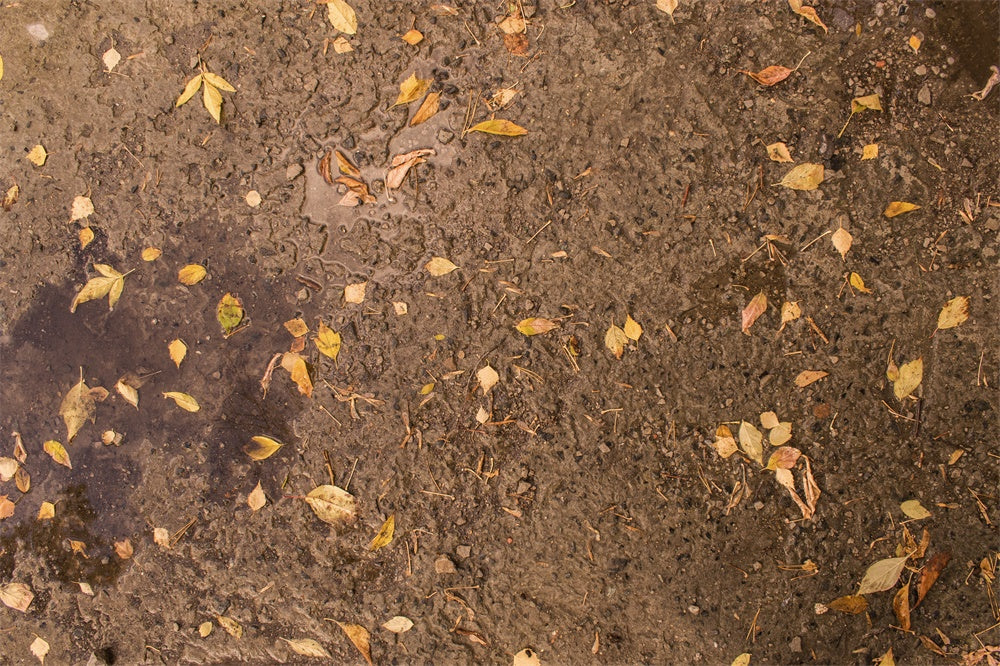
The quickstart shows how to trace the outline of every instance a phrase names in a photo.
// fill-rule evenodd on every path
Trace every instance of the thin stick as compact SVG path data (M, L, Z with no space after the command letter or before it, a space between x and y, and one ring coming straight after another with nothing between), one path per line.
M827 231L808 243L800 249L800 252L803 251L824 237L832 233L834 233L829 230Z

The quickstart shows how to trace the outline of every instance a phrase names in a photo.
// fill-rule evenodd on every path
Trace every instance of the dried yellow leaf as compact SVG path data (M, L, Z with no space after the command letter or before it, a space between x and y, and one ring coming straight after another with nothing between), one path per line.
M349 41L344 36L338 36L333 42L334 51L338 54L342 54L350 52L354 50Z
M438 112L439 108L440 92L432 92L427 95L414 115L409 124L411 126L415 126L424 122L433 116Z
M219 75L209 72L204 72L204 79L206 83L223 91L230 92L236 92L235 88Z
M859 97L852 99L852 113L856 113L868 109L878 111L883 111L881 104L879 94L872 94L865 96Z
M861 159L862 161L874 159L878 157L879 153L879 144L868 144L863 147L863 151Z
M410 630L414 625L413 621L404 616L394 616L381 625L384 629L393 633L400 634Z
M885 217L892 218L901 214L922 208L920 206L912 203L899 201L894 201L889 203L883 213Z
M362 625L343 623L339 622L335 622L338 624L365 660L368 666L372 666L372 661L370 647L370 634Z
M200 406L194 397L182 392L168 391L170 392L163 392L162 397L172 399L181 408L189 412L196 412L200 410Z
M673 14L679 4L678 0L656 0L656 8L665 13L671 17L672 21L674 20Z
M168 351L170 359L173 361L178 368L186 356L188 347L184 342L179 339L175 339L168 344Z
M36 145L27 153L26 158L33 164L38 167L44 166L48 154L44 147L40 144Z
M81 428L88 420L93 422L95 418L97 395L82 379L68 391L61 403L59 412L63 419L67 429L67 442L71 442Z
M823 29L825 33L828 33L828 28L822 21L813 7L804 6L802 0L789 0L789 7L797 14L808 20Z
M790 170L782 179L778 184L791 189L804 191L815 190L824 181L824 165L815 163L802 163Z
M33 593L28 585L23 583L10 583L0 586L0 600L8 607L25 613L34 597Z
M254 488L249 494L246 502L254 513L264 507L266 503L266 497L259 481Z
M244 451L252 460L259 461L267 459L280 449L284 445L280 442L270 437L264 436L255 436L251 438L251 443L244 446Z
M303 656L330 659L334 657L319 643L315 640L310 638L292 639L280 638L285 641L294 652Z
M919 500L914 499L912 500L908 500L901 503L901 509L904 514L910 518L917 520L929 518L932 514L921 504Z
M767 153L770 160L777 162L793 162L786 144L782 142L776 142L766 146Z
M339 487L331 485L321 485L312 490L304 499L320 519L329 524L337 526L354 518L356 511L356 504L354 496Z
M203 75L199 74L188 81L183 91L175 103L175 108L184 104L193 97L201 86L203 81Z
M715 440L712 444L712 446L722 458L726 459L738 450L736 441L730 429L724 425L720 425L717 429L715 435Z
M853 240L853 236L846 230L841 227L834 232L831 237L832 242L835 248L842 256L842 260L846 261L846 255L852 246Z
M469 128L467 132L479 132L510 137L526 135L528 130L508 120L502 119L494 119L483 121Z
M203 103L206 109L217 123L221 123L221 114L223 99L220 91L206 80L203 85Z
M607 330L605 336L605 346L614 354L617 359L621 359L626 345L628 344L628 338L623 329L612 323Z
M643 332L641 325L636 322L631 316L627 314L625 323L623 329L625 336L629 339L637 342L641 336Z
M386 519L376 535L369 544L368 549L371 551L376 551L388 545L393 539L395 524L394 513Z
M910 36L908 40L908 45L912 48L915 53L919 52L922 42L921 38L915 34Z
M731 666L749 666L752 657L751 653L741 653L731 662Z
M64 466L72 470L72 465L68 453L65 448L60 442L53 440L49 440L43 443L43 449L55 462Z
M314 341L319 352L328 357L336 361L342 345L341 335L331 329L321 322L319 325L317 334Z
M205 621L198 626L198 632L200 637L205 638L209 636L213 632L214 627L213 623L209 621Z
M867 600L862 595L848 595L836 599L826 605L831 609L848 614L859 614L867 610L868 606Z
M37 520L48 520L54 518L55 514L55 505L52 503L47 501L43 501L40 506L37 518Z
M294 318L284 322L283 327L294 337L300 337L306 335L309 331L308 326L302 318Z
M85 227L79 230L78 235L81 249L85 249L94 239L95 235L93 231L90 227Z
M739 447L753 460L763 467L763 434L755 427L746 421L742 421L739 430Z
M519 322L516 326L517 330L526 336L531 336L546 333L558 327L558 323L545 318L535 317L529 317Z
M282 358L281 364L284 369L288 371L292 380L298 387L300 393L310 398L313 388L313 384L310 377L307 363L298 353L286 352Z
M160 249L153 247L148 247L143 249L141 253L141 257L143 261L150 262L154 261L162 255L162 251Z
M424 35L420 31L415 29L411 29L401 36L401 39L405 42L411 45L416 45L424 39Z
M908 559L908 555L903 557L884 559L877 562L869 567L861 583L857 594L861 595L884 591L893 587L898 580Z
M190 264L185 266L178 271L178 281L185 285L193 285L203 280L207 276L207 271L203 266L196 264Z
M499 381L500 377L496 370L489 365L487 365L477 371L477 378L484 394L488 393Z
M238 640L243 636L243 627L235 620L228 617L219 615L215 619L221 627L229 634L233 637Z
M768 411L760 414L760 420L762 427L769 430L775 428L780 423L777 414L773 411Z
M344 292L344 299L346 303L360 304L364 301L366 293L367 281L364 282L345 285Z
M356 34L358 25L355 10L343 0L331 0L327 3L328 11L328 18L330 22L335 29L350 35Z
M0 201L0 207L9 211L18 199L20 189L17 184L13 184L6 192L2 201Z
M801 309L797 302L786 302L782 304L781 313L781 325L779 329L779 333L783 330L788 323L797 319L801 316Z
M114 549L117 556L121 559L126 560L131 558L134 553L133 547L129 539L127 538L123 540L114 542Z
M400 91L392 107L408 104L422 96L428 89L432 81L431 79L419 79L414 71L406 80L400 84Z
M433 276L443 276L459 268L449 260L441 257L434 257L425 264L425 269Z
M15 512L16 506L8 497L8 495L0 495L0 521L4 520L12 516Z
M849 276L849 282L852 287L863 293L871 293L871 290L867 288L862 277L855 272L851 272Z
M969 298L964 296L959 296L948 301L939 314L937 325L937 329L941 330L953 328L967 321L969 317L968 311L969 303Z
M136 388L127 382L125 378L122 378L117 381L115 385L115 389L123 399L137 409L138 409L139 394Z
M167 529L160 527L156 527L153 531L153 539L156 544L165 549L171 549L170 538L170 534Z
M780 446L791 440L791 432L792 426L791 422L781 422L769 430L768 437L769 443L773 446Z
M897 379L893 383L894 396L901 401L911 394L920 384L922 380L923 368L922 357L906 363L899 367Z

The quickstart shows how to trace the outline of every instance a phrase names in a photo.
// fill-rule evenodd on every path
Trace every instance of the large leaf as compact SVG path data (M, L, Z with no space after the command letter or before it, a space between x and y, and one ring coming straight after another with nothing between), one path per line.
M870 566L860 584L858 595L880 592L890 589L896 584L905 566L908 556L884 559Z

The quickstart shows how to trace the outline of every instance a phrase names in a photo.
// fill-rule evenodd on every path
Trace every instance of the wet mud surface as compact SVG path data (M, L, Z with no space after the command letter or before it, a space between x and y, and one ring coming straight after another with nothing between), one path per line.
M681 2L673 21L651 1L526 2L528 56L508 54L499 28L506 6L459 1L453 16L423 4L356 1L359 28L350 53L336 54L325 8L307 3L6 3L0 6L0 194L18 184L19 196L0 219L0 456L12 456L15 430L24 438L31 490L0 484L16 508L0 525L0 584L28 583L35 596L26 613L0 606L0 650L6 663L34 663L28 648L37 634L50 643L49 663L309 663L280 639L315 638L339 664L362 661L335 620L367 628L375 663L505 663L529 647L546 663L728 663L745 651L758 663L870 663L891 647L899 663L952 663L1000 639L981 562L997 555L997 258L1000 206L997 125L1000 95L971 100L999 62L997 2L815 2L829 33L798 17L782 2ZM771 409L793 425L791 444L808 456L822 496L808 521L770 472L740 453L723 460L712 446L718 426L737 427ZM951 559L904 631L897 629L890 591L868 595L868 612L852 615L816 607L853 593L872 562L895 556L905 529ZM279 367L265 396L259 385L270 360L294 343L282 323L294 318L340 332L344 344L336 362L306 345L314 392L306 398ZM59 404L79 379L113 391L67 448L73 468L58 466L41 450L45 440L67 441ZM332 475L358 499L357 519L339 529L322 522L300 498ZM317 168L329 150L339 150L357 166L377 202L348 208ZM174 108L199 59L235 86L216 125L197 99ZM826 179L815 192L774 187L792 165L768 161L765 145L785 141L795 162L823 163ZM131 272L113 311L104 299L68 308L98 262ZM441 94L441 111L420 126L407 125L418 104L392 107L401 82L414 71ZM462 132L491 114L483 101L505 86L521 92L496 115L529 129L521 138ZM922 357L924 378L912 398L898 401L885 374L890 353L897 363ZM619 360L605 347L605 331L629 314L645 329ZM434 148L397 191L382 182L393 155ZM241 298L248 324L226 338L215 315L225 293ZM93 199L93 242L82 249L69 204L83 194ZM799 71L768 89L738 72L794 63L809 52ZM940 308L956 295L970 298L969 321L935 333ZM242 450L258 434L286 444L268 460L252 461ZM111 388L127 372L144 378L136 409ZM770 306L744 336L740 312L759 291ZM854 97L879 93L884 111L856 113L840 137ZM513 327L527 316L552 319L559 328L528 338ZM373 552L367 545L390 514L397 528L391 545ZM160 395L169 390L194 395L202 409L190 414ZM176 272L190 262L207 267L206 280L185 287ZM414 629L397 636L379 625L397 614L413 619ZM912 201L922 208L891 219L881 215L889 201ZM804 315L779 331L781 303L795 301ZM828 239L840 227L855 239L844 259ZM460 269L434 278L424 266L442 256ZM915 522L899 508L918 498L932 516ZM344 285L368 282L363 303L346 303ZM485 394L475 373L489 363L500 376ZM109 75L100 58L113 45L125 58ZM268 504L252 512L246 499L259 481ZM179 368L166 353L175 338L189 347ZM807 387L794 384L803 369L830 373ZM40 142L50 154L41 168L24 158ZM239 640L218 626L220 614L242 625ZM844 286L850 271L863 276L868 294ZM415 25L426 37L413 47L398 37ZM43 501L55 503L55 519L35 520ZM154 527L169 531L171 548L153 543ZM879 143L877 159L861 161L862 146ZM123 435L117 446L100 442L108 428ZM124 538L135 548L129 560L114 551ZM154 262L139 257L150 245L164 251Z

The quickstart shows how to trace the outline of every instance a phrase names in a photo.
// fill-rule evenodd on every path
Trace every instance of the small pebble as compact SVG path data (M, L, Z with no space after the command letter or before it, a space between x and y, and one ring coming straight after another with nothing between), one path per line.
M303 173L303 168L301 164L297 163L294 163L289 165L286 169L286 180L293 180Z
M701 611L701 609L696 605L689 605L687 609L690 614L694 615L698 615Z
M471 554L471 547L467 545L460 545L456 547L456 555L461 559L467 559Z
M932 100L930 90L928 86L924 85L920 90L917 97L919 102L925 105L930 105Z
M434 565L436 573L442 575L457 573L457 570L452 560L446 555L440 555L435 561Z
M792 653L800 653L802 650L802 641L801 637L797 636L790 641L789 648Z

